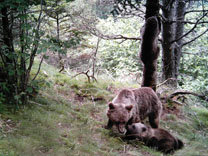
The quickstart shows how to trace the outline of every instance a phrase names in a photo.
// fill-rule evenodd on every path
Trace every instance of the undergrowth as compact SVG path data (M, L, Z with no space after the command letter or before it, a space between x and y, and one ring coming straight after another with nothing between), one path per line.
M137 140L131 141L126 141L114 130L107 130L103 128L107 121L106 111L107 107L107 102L113 98L120 88L128 87L129 88L134 88L139 85L127 82L115 82L106 78L98 79L98 82L88 83L86 77L80 76L72 78L64 74L61 74L52 67L44 64L44 65L37 79L42 83L39 92L36 96L29 100L29 105L23 109L14 114L6 112L0 114L0 156L41 156L39 155L48 156L69 156L89 156L93 155L98 156L136 156L140 155L151 156L159 156L161 153L147 147ZM176 151L174 155L206 155L208 152L208 110L202 107L195 106L190 99L187 104L181 107L180 117L174 114L166 114L166 118L162 120L161 126L169 131L180 139L185 143L185 147L181 150Z

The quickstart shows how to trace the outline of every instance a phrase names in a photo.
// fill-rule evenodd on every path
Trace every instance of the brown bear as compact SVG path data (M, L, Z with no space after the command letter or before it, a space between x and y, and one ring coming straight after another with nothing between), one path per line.
M121 90L117 96L109 103L109 108L107 114L107 115L109 119L108 123L106 127L108 129L112 127L114 125L116 125L120 133L124 133L125 131L125 126L127 122L128 122L130 118L134 118L131 120L134 122L139 122L143 121L146 117L150 117L149 118L150 125L154 128L156 128L159 126L159 122L162 111L162 105L158 97L154 91L151 88L147 87L142 87L138 89L125 89Z
M158 37L161 30L161 22L159 17L153 16L147 19L141 31L141 37L142 41L141 46L141 51L139 55L142 62L144 66L143 68L143 72L142 87L149 87L153 88L154 91L156 91L157 70L157 59L159 55L160 48L158 46Z
M184 145L182 141L176 138L167 131L163 129L160 128L154 129L141 123L132 123L131 118L130 120L126 126L127 131L126 134L126 139L133 139L137 138L141 141L145 143L147 146L155 148L157 150L162 152L166 154L171 153L178 149L181 149Z

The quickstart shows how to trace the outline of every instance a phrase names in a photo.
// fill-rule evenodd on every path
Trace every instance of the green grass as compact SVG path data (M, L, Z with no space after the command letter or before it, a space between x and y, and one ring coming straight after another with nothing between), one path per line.
M63 74L58 73L53 67L44 64L39 76L37 80L41 80L41 88L38 95L29 101L29 105L15 114L8 113L0 114L0 156L72 156L93 156L116 156L121 155L138 156L160 156L161 153L147 147L138 141L125 141L121 139L120 135L113 130L107 130L103 128L107 121L106 111L107 107L107 102L113 98L114 94L119 88L128 87L133 88L138 85L122 82L114 82L106 77L102 79L98 79L98 83L94 83L88 84L86 77L80 76L73 78ZM169 131L175 136L181 139L185 143L185 147L181 150L176 151L174 155L179 156L184 155L188 156L208 153L208 110L204 108L188 106L187 105L181 108L183 117L179 118L173 114L167 114L166 119L161 122L161 126ZM97 101L91 100L97 98L101 99ZM189 105L194 105L189 100ZM47 83L51 85L44 85Z

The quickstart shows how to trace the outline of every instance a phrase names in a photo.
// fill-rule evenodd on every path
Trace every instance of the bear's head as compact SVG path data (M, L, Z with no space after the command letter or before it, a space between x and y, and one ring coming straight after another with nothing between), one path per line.
M148 137L149 135L149 127L145 125L142 123L132 123L132 117L127 123L126 128L127 130L126 135L129 136L127 135L131 136L135 136L137 138L144 139Z
M113 104L112 102L108 104L109 106L109 108L107 114L108 118L117 126L119 132L121 133L125 133L126 129L125 128L126 123L128 122L132 115L132 112L131 111L133 107L133 105L127 105L119 103L120 104Z

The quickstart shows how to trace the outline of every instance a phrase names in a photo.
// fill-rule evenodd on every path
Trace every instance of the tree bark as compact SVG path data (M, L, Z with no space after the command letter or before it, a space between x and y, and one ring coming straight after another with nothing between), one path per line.
M18 92L17 86L16 85L18 81L17 70L16 56L14 52L13 40L12 23L12 14L10 9L9 6L5 5L0 9L1 12L0 13L2 16L2 22L1 20L2 26L2 36L4 48L0 47L1 48L0 53L1 51L1 57L4 64L2 68L3 73L3 79L1 79L4 83L5 81L6 87L8 89L1 89L0 91L7 97L6 102L8 104L16 104L16 101L12 100L14 99L14 95Z
M163 40L162 45L162 72L163 70L162 79L163 81L169 79L169 78L173 78L177 80L179 73L180 59L182 55L182 50L183 40L179 38L183 35L184 31L184 23L179 21L184 21L185 13L186 9L186 5L185 1L181 0L176 1L171 5L168 6L169 0L163 0L163 11L162 13L165 20L163 23L162 40ZM175 23L169 21L171 21L178 21ZM173 86L177 86L176 82ZM172 41L177 40L176 43Z
M186 3L183 1L177 1L176 8L176 19L178 22L176 23L175 34L175 39L176 39L182 36L184 32L184 23L178 21L184 21L186 8ZM175 54L175 78L178 78L179 73L180 61L182 54L182 50L183 40L181 39L179 40L175 43L174 56Z
M163 39L162 46L162 72L163 70L162 77L163 81L169 78L175 78L176 73L175 72L174 67L175 69L175 61L173 61L174 59L174 48L171 43L175 37L174 32L174 24L169 21L171 21L173 20L175 9L173 6L169 7L164 7L167 6L168 6L169 0L163 0L163 11L162 13L165 20L162 25L163 26L162 33L162 41Z
M2 17L2 21L3 37L3 41L6 46L7 46L6 51L8 53L12 52L14 51L13 44L13 40L12 33L10 29L10 24L8 14L8 9L6 6L2 8L1 11ZM8 54L6 57L6 63L12 63L12 59L11 59Z

